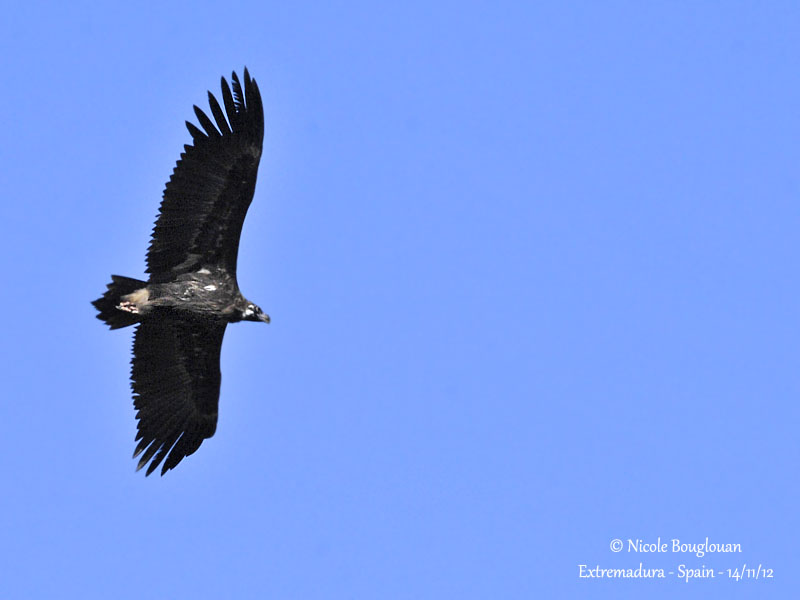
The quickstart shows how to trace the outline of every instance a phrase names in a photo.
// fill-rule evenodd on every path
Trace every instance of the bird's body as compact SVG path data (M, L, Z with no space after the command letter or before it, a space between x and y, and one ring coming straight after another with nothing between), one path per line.
M249 303L241 294L236 282L224 269L203 268L196 272L181 274L173 281L161 283L151 283L119 298L121 302L115 308L121 311L141 315L162 311L169 311L180 314L187 318L212 318L230 322L241 321Z
M114 275L106 293L93 303L100 319L114 329L138 323L134 344L131 377L138 422L138 443L134 456L142 454L138 469L149 462L148 475L163 461L162 475L196 450L216 429L220 381L219 357L226 324L243 320L269 322L269 316L240 293L236 276L238 248L242 225L254 192L263 136L263 110L258 86L245 69L243 87L234 72L232 76L233 93L222 78L224 110L209 92L209 102L216 125L195 105L195 112L204 132L187 122L194 144L186 147L166 188L147 257L148 282Z

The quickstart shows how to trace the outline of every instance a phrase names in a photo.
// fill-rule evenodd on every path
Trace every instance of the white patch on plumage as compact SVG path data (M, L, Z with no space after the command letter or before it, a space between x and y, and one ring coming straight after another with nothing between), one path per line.
M144 304L148 301L149 297L149 292L147 288L141 288L133 292L122 297L122 300L140 305Z
M218 288L215 285L211 284L210 285L206 285L203 289L207 291L214 291Z
M145 288L141 288L129 294L122 296L120 304L116 308L122 311L136 314L140 313L141 308L145 306L149 299L149 291Z
M253 315L254 313L254 311L252 305L250 305L245 309L244 314L243 312L244 317L249 317Z
M210 270L206 268L201 268L198 272L198 274L206 275L210 274Z

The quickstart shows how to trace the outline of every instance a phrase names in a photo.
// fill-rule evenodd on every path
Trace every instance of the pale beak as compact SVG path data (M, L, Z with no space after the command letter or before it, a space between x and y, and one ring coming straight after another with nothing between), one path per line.
M263 312L260 316L260 320L268 324L270 323L270 317L268 314L264 313Z

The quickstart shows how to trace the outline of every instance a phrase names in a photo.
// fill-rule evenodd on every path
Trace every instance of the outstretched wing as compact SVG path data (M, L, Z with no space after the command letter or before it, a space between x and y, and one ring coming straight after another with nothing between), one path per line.
M225 321L183 320L176 316L166 315L162 318L146 320L139 324L134 340L131 378L138 423L138 444L134 453L134 458L143 452L137 470L149 463L147 475L154 471L166 457L161 474L173 468L185 457L194 453L205 439L211 437L216 429L220 383L220 352L226 325Z
M147 271L154 282L172 281L180 274L195 271L204 266L221 266L235 277L239 242L243 222L254 192L264 133L263 107L258 87L245 68L243 87L235 71L232 75L232 92L224 78L220 81L224 110L209 91L209 103L215 123L195 105L194 110L203 131L187 121L186 125L193 138L193 145L186 145L166 187L147 256Z

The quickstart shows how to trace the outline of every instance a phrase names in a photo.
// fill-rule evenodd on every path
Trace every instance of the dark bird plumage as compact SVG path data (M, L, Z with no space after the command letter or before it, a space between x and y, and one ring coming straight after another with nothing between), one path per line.
M263 109L258 87L245 68L243 86L235 72L231 76L232 89L222 77L222 106L209 91L209 103L213 121L196 105L193 110L203 130L186 121L193 143L186 146L166 187L146 258L148 282L114 275L104 295L92 303L100 313L96 316L114 329L138 323L134 341L131 378L138 425L137 446L133 457L141 455L137 469L148 465L147 476L163 462L162 475L192 453L216 430L220 384L220 350L227 323L244 320L269 322L269 317L240 294L236 274L239 240L246 212L253 198L264 133Z

